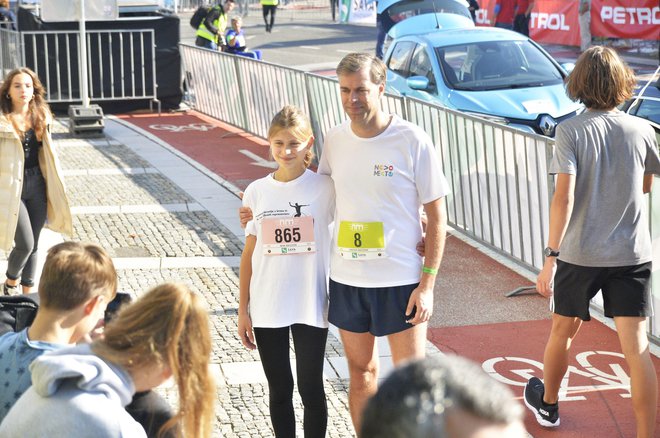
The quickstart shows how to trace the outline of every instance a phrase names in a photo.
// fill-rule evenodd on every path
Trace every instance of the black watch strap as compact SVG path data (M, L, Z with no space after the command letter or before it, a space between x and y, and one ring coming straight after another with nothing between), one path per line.
M544 250L544 253L545 257L558 257L560 253L558 250L555 250L550 247L546 247Z

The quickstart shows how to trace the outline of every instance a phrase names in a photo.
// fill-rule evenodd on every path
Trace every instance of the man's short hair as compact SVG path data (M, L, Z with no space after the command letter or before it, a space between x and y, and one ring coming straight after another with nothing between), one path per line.
M41 306L51 309L65 311L72 310L98 295L106 296L109 302L116 295L117 287L117 275L111 258L104 249L95 244L71 242L65 242L54 246L48 252L39 282L38 290Z
M587 108L600 109L612 109L632 97L636 83L634 72L625 63L613 49L601 46L595 46L586 50L578 59L574 68L567 78L566 88L568 96L575 101L581 101Z
M463 411L489 423L505 425L523 421L523 410L520 404L516 402L509 388L489 376L476 364L466 359L456 356L429 357L428 358L411 362L393 371L382 384L375 395L369 400L363 414L362 429L359 438L373 438L386 436L390 438L441 438L450 436L447 432L447 417L453 411Z
M380 84L386 82L386 67L382 60L374 56L364 53L359 53L355 52L347 55L340 61L336 69L337 76L344 74L350 74L359 72L366 68L369 68L370 80L375 84Z

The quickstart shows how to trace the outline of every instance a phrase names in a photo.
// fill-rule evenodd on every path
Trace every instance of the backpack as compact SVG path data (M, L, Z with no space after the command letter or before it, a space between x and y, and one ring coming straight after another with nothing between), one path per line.
M197 8L190 20L190 24L194 29L198 29L201 24L204 20L210 11L212 6L206 6L202 5Z
M30 326L35 318L38 307L39 295L35 293L27 295L0 296L0 335L12 331L16 332Z

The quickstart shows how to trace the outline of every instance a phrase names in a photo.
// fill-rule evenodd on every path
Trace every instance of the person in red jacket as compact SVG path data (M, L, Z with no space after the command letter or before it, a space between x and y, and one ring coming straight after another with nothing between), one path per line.
M514 16L516 4L516 0L496 0L494 12L495 12L494 22L495 27L505 28L511 30L513 29Z

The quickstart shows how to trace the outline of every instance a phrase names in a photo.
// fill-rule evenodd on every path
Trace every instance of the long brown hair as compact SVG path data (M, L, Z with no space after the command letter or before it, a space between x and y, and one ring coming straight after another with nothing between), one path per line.
M619 56L617 52L608 47L594 46L585 51L578 59L574 68L567 79L566 90L569 97L573 100L580 101L588 108L605 110L614 108L629 98L633 95L636 82L634 73Z
M178 425L181 436L200 438L211 436L212 420L214 416L215 387L209 368L211 345L208 316L199 297L184 285L175 283L164 283L152 289L134 303L121 308L116 318L106 327L104 339L95 342L92 347L94 351L105 359L129 370L137 367L161 364L169 366L178 387L179 409L175 416L162 427L161 433Z
M6 75L0 88L0 109L4 115L12 114L13 108L11 100L8 96L9 90L14 77L20 74L26 74L31 77L33 84L33 97L28 106L28 116L30 123L38 138L41 138L46 128L47 123L51 116L51 111L45 99L45 89L35 72L26 67L21 67L11 71Z

